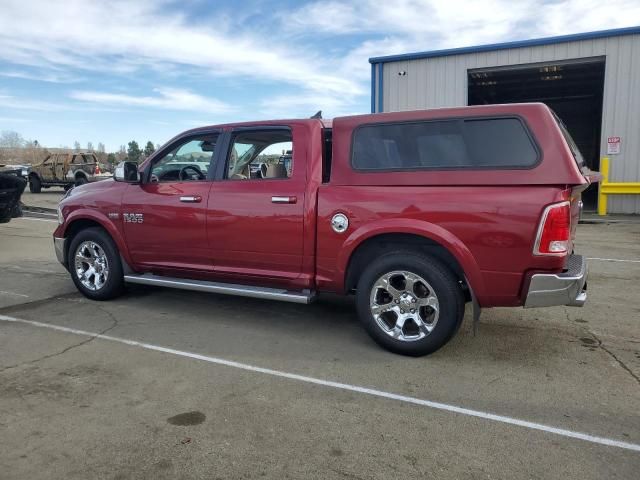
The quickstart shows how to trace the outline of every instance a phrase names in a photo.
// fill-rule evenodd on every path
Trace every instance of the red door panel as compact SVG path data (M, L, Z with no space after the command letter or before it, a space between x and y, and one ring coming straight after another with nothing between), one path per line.
M273 180L220 181L213 184L208 204L208 226L211 250L214 260L216 272L244 276L260 276L278 279L289 279L297 277L301 271L303 251L303 223L304 187L292 178ZM288 197L292 203L272 203L272 197Z

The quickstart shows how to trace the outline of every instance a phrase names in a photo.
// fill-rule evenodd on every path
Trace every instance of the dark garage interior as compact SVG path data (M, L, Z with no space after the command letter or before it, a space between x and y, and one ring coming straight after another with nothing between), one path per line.
M468 71L468 104L473 105L530 102L542 102L548 105L563 121L579 148L588 166L593 170L598 170L600 161L600 138L601 132L605 63L603 57L522 66L472 70ZM592 187L582 195L586 210L596 210L597 190Z

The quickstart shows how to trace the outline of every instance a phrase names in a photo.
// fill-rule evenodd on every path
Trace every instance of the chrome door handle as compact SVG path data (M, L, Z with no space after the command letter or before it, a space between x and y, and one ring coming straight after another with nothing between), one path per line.
M180 198L180 202L189 203L199 203L203 200L201 196L181 196Z
M297 197L293 196L272 196L271 199L272 203L281 204L293 204L297 203Z

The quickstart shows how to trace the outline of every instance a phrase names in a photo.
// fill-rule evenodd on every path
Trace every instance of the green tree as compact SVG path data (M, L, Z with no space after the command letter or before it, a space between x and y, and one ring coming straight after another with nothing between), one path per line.
M141 157L142 152L139 147L138 143L134 140L133 140L128 143L127 154L127 156L129 161L139 162Z
M154 144L150 141L148 141L144 149L144 154L145 158L149 157L155 150Z

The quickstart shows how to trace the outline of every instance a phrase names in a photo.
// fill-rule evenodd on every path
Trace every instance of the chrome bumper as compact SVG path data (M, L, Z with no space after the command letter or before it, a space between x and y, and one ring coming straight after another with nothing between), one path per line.
M57 258L60 263L66 267L65 246L66 238L53 237L55 253Z
M557 274L534 274L531 279L524 306L526 308L537 307L560 306L583 306L587 298L586 288L588 271L585 257L578 255L571 255L567 262L567 271Z

